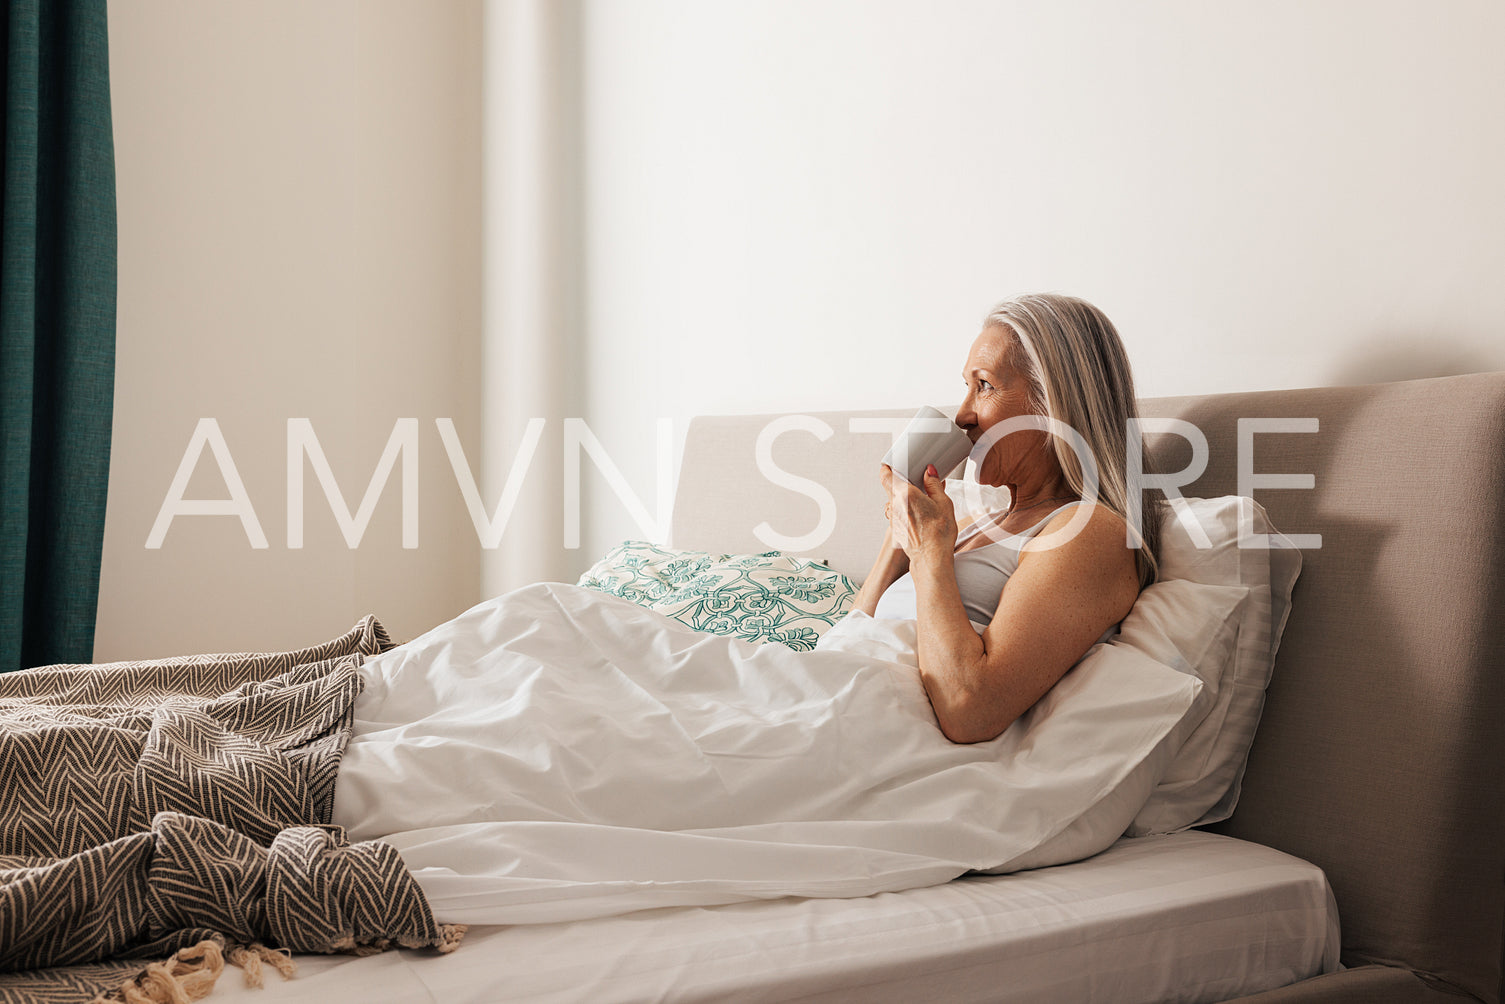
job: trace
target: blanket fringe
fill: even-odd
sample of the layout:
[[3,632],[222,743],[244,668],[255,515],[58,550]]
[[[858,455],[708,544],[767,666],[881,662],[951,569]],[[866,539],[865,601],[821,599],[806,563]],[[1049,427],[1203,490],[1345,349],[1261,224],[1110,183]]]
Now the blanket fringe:
[[270,948],[258,942],[243,946],[238,945],[231,948],[228,955],[228,961],[243,970],[245,985],[251,988],[259,989],[263,987],[262,962],[268,963],[285,979],[291,979],[296,971],[296,966],[288,953]]
[[217,940],[205,939],[192,946],[184,948],[162,962],[152,963],[131,979],[110,991],[96,996],[90,1004],[189,1004],[210,995],[227,962],[242,969],[247,987],[258,989],[264,986],[262,963],[270,964],[285,980],[293,977],[297,968],[289,954],[258,943],[230,946],[224,951]]
[[468,925],[460,924],[438,924],[439,940],[432,945],[439,953],[449,953],[458,948],[468,929]]
[[144,970],[109,993],[95,996],[93,1004],[185,1004],[207,997],[225,967],[220,945],[215,941],[207,939],[182,949],[162,962],[148,964]]
[[[269,964],[285,979],[293,978],[297,967],[288,952],[270,948],[258,942],[231,945],[225,951],[217,940],[205,939],[176,953],[163,961],[149,964],[137,975],[110,991],[97,995],[90,1004],[189,1004],[210,995],[227,962],[242,969],[246,986],[257,990],[264,987],[263,964]],[[374,954],[395,947],[428,947],[443,953],[452,952],[458,947],[468,927],[462,924],[439,924],[436,942],[406,937],[378,939],[375,944],[356,945],[350,937],[330,948],[358,955]]]
[[397,948],[419,949],[430,948],[442,954],[451,952],[458,948],[469,926],[463,924],[436,924],[437,936],[435,940],[413,935],[397,935],[390,937],[379,937],[366,942],[357,942],[349,932],[318,950],[323,952],[349,954],[361,957],[377,954]]

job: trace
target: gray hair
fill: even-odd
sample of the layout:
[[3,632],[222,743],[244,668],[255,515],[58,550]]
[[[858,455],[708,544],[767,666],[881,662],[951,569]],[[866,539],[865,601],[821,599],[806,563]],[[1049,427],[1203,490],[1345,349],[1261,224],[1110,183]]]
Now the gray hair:
[[[1158,548],[1164,500],[1145,497],[1143,484],[1130,484],[1127,466],[1128,422],[1139,417],[1129,359],[1114,325],[1097,307],[1079,298],[1050,293],[1023,295],[1000,303],[987,314],[983,328],[1000,327],[1012,333],[1009,362],[1028,380],[1031,405],[1036,412],[1065,424],[1084,438],[1098,467],[1098,502],[1121,516],[1140,540],[1135,557],[1141,588],[1154,581],[1158,572]],[[1071,489],[1081,495],[1086,487],[1081,464],[1071,444],[1058,436],[1050,437],[1058,461]],[[1143,499],[1142,526],[1135,527],[1129,517],[1131,492]],[[1141,472],[1150,473],[1149,461],[1141,443]]]

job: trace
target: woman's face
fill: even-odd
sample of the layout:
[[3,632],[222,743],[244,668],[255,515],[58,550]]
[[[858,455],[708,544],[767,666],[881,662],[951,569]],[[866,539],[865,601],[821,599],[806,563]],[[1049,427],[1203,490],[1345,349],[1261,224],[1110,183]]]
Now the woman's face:
[[[1008,349],[1013,338],[1012,332],[1002,327],[993,326],[984,329],[973,343],[962,372],[967,391],[954,419],[975,444],[992,425],[1018,415],[1034,413],[1029,401],[1028,384],[1023,375],[1007,363]],[[995,444],[980,466],[979,481],[994,485],[1013,484],[1021,462],[1027,457],[1040,451],[1047,436],[1043,431],[1023,430],[1006,436]]]

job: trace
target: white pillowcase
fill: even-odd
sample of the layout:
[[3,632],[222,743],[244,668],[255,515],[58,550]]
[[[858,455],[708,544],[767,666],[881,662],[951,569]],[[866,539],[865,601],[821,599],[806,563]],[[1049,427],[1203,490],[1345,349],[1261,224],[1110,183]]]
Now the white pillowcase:
[[[1151,794],[1126,831],[1131,836],[1172,832],[1225,819],[1233,813],[1290,603],[1290,595],[1301,566],[1300,553],[1286,537],[1274,531],[1263,508],[1250,498],[1227,496],[1211,499],[1180,499],[1162,526],[1159,586],[1181,582],[1247,590],[1247,599],[1240,608],[1232,659],[1197,659],[1181,667],[1202,679],[1207,712],[1183,740]],[[1195,620],[1208,616],[1194,605],[1171,614],[1172,618]],[[1240,546],[1241,540],[1252,545],[1257,534],[1269,534],[1270,547]],[[1126,629],[1155,585],[1145,591],[1124,623]]]
[[[1241,620],[1251,594],[1244,586],[1208,584],[1187,580],[1157,581],[1143,591],[1112,641],[1096,645],[1021,721],[1031,720],[1037,714],[1063,714],[1070,708],[1069,693],[1095,677],[1097,687],[1118,688],[1124,702],[1116,717],[1144,715],[1140,702],[1129,699],[1123,688],[1131,690],[1149,665],[1164,666],[1200,680],[1193,668],[1231,664]],[[998,871],[1012,871],[1083,859],[1106,848],[1123,835],[1170,766],[1191,732],[1203,721],[1214,700],[1204,682],[1186,710],[1121,781],[1065,829]],[[1093,747],[1074,750],[1074,755],[1085,757],[1123,755],[1110,729],[1092,731]]]
[[[1008,806],[1009,826],[1036,834],[1030,847],[980,872],[1000,874],[1076,861],[1105,850],[1119,838],[1167,766],[1187,731],[1205,714],[1204,684],[1187,669],[1189,663],[1230,658],[1247,589],[1185,582],[1158,583],[1145,591],[1125,622],[1126,636],[1096,645],[1037,702],[997,738],[977,746],[992,749],[998,765],[1018,787],[1017,800]],[[822,638],[816,650],[838,650],[910,668],[902,677],[925,700],[918,676],[916,620],[876,619],[855,610]],[[1031,792],[1092,789],[1086,799],[1065,804],[1031,798]],[[1175,639],[1161,634],[1162,626],[1174,621],[1179,633]],[[1171,616],[1185,609],[1195,609],[1200,616]]]
[[[1300,560],[1298,551],[1239,548],[1239,537],[1272,530],[1262,508],[1252,500],[1231,497],[1183,500],[1184,526],[1172,512],[1162,530],[1160,577],[1141,594],[1111,640],[1094,646],[1010,731],[1033,732],[1041,722],[1091,722],[1090,727],[1075,727],[1072,759],[1111,758],[1130,767],[1090,808],[1031,850],[990,871],[1009,872],[1082,859],[1103,850],[1121,836],[1168,832],[1226,817],[1231,812],[1253,735]],[[1166,667],[1200,682],[1190,705],[1174,709],[1136,699],[1135,690],[1153,677],[1157,667]],[[889,622],[914,644],[914,621]],[[867,619],[853,613],[826,637],[844,636],[850,621]],[[1129,742],[1124,737],[1158,730],[1150,744]],[[1104,707],[1112,708],[1110,723],[1089,716]],[[1272,558],[1275,566],[1275,616],[1272,623]],[[1290,541],[1276,534],[1271,542],[1289,548]]]

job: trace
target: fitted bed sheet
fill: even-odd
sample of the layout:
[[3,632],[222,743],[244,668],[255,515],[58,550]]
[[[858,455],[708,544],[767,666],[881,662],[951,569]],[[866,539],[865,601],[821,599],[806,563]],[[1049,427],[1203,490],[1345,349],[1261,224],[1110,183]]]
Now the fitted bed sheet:
[[264,990],[246,990],[237,971],[228,968],[212,1000],[275,1002],[559,1002],[836,1000],[1038,1002],[1220,1001],[1338,969],[1339,921],[1329,886],[1318,867],[1268,847],[1197,830],[1125,840],[1087,861],[1001,876],[970,876],[936,886],[854,899],[785,899],[700,908],[662,908],[573,923],[472,927],[459,951],[443,957],[407,950],[366,957],[298,956],[299,976],[285,983],[270,973]]

